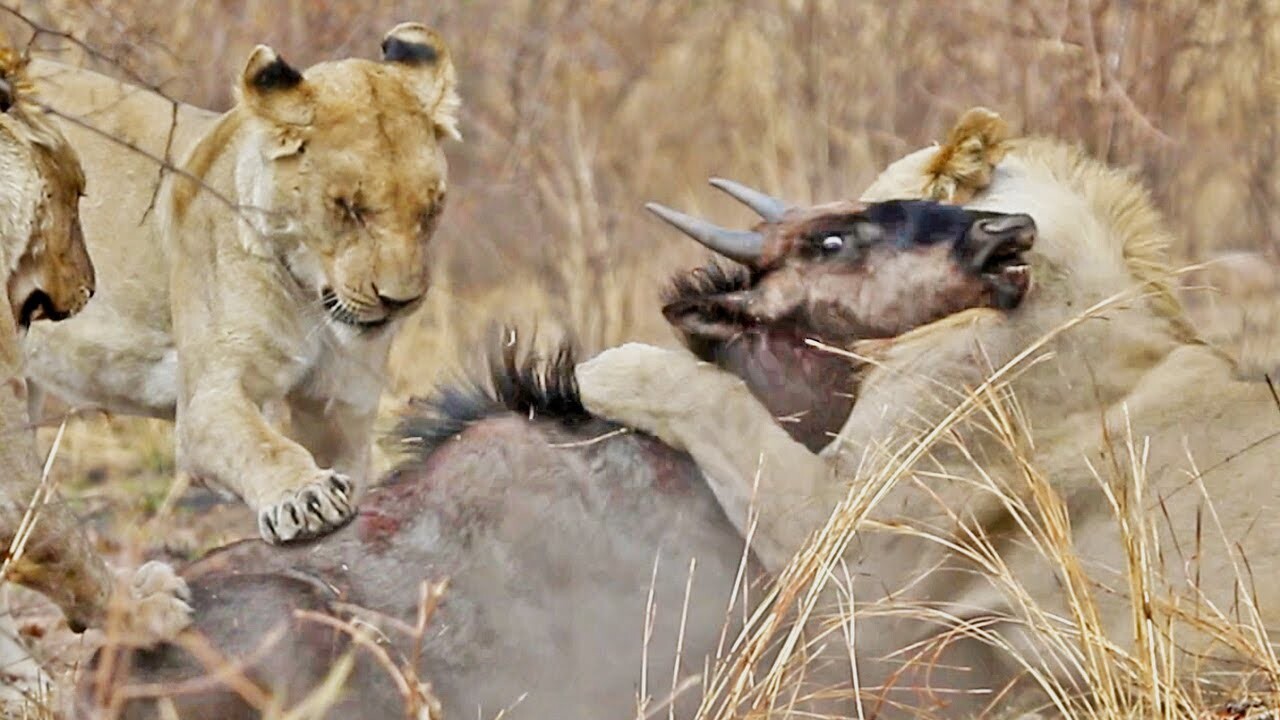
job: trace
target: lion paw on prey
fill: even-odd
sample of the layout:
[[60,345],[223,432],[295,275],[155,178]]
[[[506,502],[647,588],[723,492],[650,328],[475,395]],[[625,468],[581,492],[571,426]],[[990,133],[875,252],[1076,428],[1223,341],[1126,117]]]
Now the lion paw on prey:
[[133,571],[125,570],[117,571],[117,591],[124,595],[116,604],[123,610],[119,619],[114,621],[110,630],[115,639],[138,645],[148,646],[173,639],[191,623],[190,591],[185,581],[166,563],[151,560]]
[[650,433],[677,449],[682,449],[679,434],[673,431],[671,423],[682,415],[695,412],[694,405],[700,402],[717,403],[728,394],[748,392],[740,379],[696,358],[688,353],[635,342],[608,349],[574,369],[583,406],[595,415]]
[[320,478],[285,492],[276,502],[260,507],[258,514],[259,531],[263,539],[272,544],[278,544],[314,538],[327,534],[345,525],[354,515],[356,506],[353,500],[354,486],[349,477],[333,471],[324,471]]
[[650,415],[662,409],[676,409],[673,405],[674,395],[678,393],[682,367],[697,362],[687,354],[650,345],[632,342],[606,350],[577,366],[575,372],[580,395],[585,407],[593,413],[624,424],[634,425],[640,429],[650,430]]

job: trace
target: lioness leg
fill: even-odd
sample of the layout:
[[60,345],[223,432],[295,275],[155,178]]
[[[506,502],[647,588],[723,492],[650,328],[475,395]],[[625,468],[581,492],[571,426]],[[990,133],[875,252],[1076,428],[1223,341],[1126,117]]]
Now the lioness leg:
[[811,530],[823,526],[843,487],[826,460],[791,438],[740,379],[683,351],[673,351],[635,342],[606,351],[577,367],[576,374],[583,403],[593,413],[653,434],[668,444],[692,455],[731,521],[746,536],[753,514],[758,518],[752,547],[771,572],[779,572],[803,545]]
[[[44,389],[75,407],[95,407],[118,413],[172,419],[176,400],[177,360],[172,338],[162,331],[123,316],[104,303],[92,301],[81,314],[55,323],[35,323],[24,341],[25,372]],[[33,396],[33,409],[39,402]]]
[[369,474],[370,440],[376,416],[376,408],[364,409],[340,401],[327,401],[306,397],[291,397],[289,401],[293,437],[312,453],[316,463],[334,470],[350,479],[357,488],[362,487]]
[[8,566],[7,578],[42,593],[62,609],[73,627],[83,628],[101,622],[111,590],[111,577],[106,565],[92,549],[70,515],[57,503],[37,509],[39,516],[21,554],[14,558],[16,537],[41,476],[34,434],[25,421],[27,417],[25,383],[21,377],[8,376],[0,379],[0,467],[7,473],[0,480],[0,557]]
[[[224,384],[216,376],[204,386],[197,386],[179,408],[176,420],[178,462],[193,475],[224,486],[241,497],[258,515],[259,530],[264,539],[275,544],[323,535],[345,524],[355,513],[355,486],[351,479],[337,470],[321,468],[308,450],[273,427],[261,413],[261,405],[281,399],[253,401],[238,382]],[[210,373],[196,374],[200,383],[211,377]]]
[[0,479],[0,556],[8,565],[6,578],[45,595],[62,609],[73,629],[104,625],[112,596],[121,599],[123,633],[144,643],[170,638],[188,624],[190,610],[185,601],[186,585],[163,563],[147,563],[131,577],[116,578],[80,530],[75,519],[55,497],[33,510],[35,521],[20,553],[16,539],[41,477],[34,435],[26,425],[25,384],[18,376],[0,380],[0,467],[9,473]]
[[50,685],[50,680],[21,639],[19,630],[13,618],[7,586],[0,586],[0,713],[5,717],[21,717],[21,711],[31,698],[41,694]]

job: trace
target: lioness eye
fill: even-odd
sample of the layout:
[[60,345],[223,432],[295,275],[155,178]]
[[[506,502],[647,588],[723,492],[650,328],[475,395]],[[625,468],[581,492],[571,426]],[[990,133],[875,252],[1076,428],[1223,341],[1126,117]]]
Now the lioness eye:
[[836,252],[842,249],[844,245],[844,238],[839,235],[829,235],[822,239],[821,246],[825,252]]
[[364,208],[345,198],[335,198],[335,204],[339,211],[344,217],[347,220],[357,224],[362,224],[366,212]]

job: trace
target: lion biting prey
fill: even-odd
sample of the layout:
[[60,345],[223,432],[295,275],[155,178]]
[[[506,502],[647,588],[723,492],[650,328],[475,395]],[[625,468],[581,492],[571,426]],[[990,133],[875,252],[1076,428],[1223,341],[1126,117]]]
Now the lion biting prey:
[[[132,575],[115,578],[64,507],[40,491],[41,467],[26,404],[26,384],[22,374],[20,349],[29,332],[78,313],[95,291],[95,271],[82,238],[78,205],[86,184],[76,153],[33,98],[25,60],[9,48],[0,48],[0,560],[1,580],[13,581],[42,593],[59,606],[74,630],[107,625],[109,613],[117,636],[132,642],[169,639],[187,624],[190,609],[184,601],[186,586],[167,565],[149,562]],[[38,673],[27,660],[26,650],[14,645],[8,608],[0,604],[0,707],[31,690]]]
[[[415,717],[415,679],[428,684],[447,717],[505,716],[567,720],[636,716],[636,676],[661,678],[642,690],[652,706],[668,694],[672,667],[679,667],[677,714],[687,718],[701,700],[696,676],[734,637],[763,577],[739,532],[702,479],[691,456],[592,416],[578,400],[571,354],[559,354],[544,368],[518,361],[513,343],[505,345],[490,373],[471,386],[446,388],[413,406],[396,439],[409,456],[398,470],[371,491],[352,524],[306,545],[277,548],[253,540],[218,549],[184,571],[192,587],[196,631],[285,708],[303,701],[349,651],[356,663],[326,717]],[[847,413],[857,367],[845,359],[812,350],[805,338],[841,343],[896,333],[968,306],[996,306],[1016,301],[1018,260],[1034,229],[1025,216],[978,212],[930,202],[843,203],[780,212],[760,230],[777,263],[748,273],[714,266],[678,278],[663,311],[693,351],[740,377],[772,413],[809,418],[771,426],[817,447]],[[102,652],[86,672],[79,696],[81,713],[91,717],[95,707],[120,707],[128,719],[157,717],[166,701],[186,720],[255,718],[254,699],[207,675],[213,669],[187,647],[168,645],[127,658]],[[316,614],[379,628],[397,676]],[[422,583],[444,578],[450,585],[419,640],[404,630],[419,622]],[[908,297],[929,298],[910,313],[890,311]],[[861,302],[831,306],[853,296]]]
[[[781,433],[769,412],[734,377],[679,353],[635,344],[607,351],[578,368],[583,404],[594,413],[645,431],[692,455],[733,523],[744,528],[755,517],[753,546],[771,572],[801,564],[811,533],[833,527],[832,508],[890,477],[845,545],[824,534],[833,555],[808,560],[844,567],[860,612],[853,649],[867,713],[965,717],[993,704],[1003,713],[1021,694],[1072,716],[1107,692],[1113,701],[1140,685],[1104,673],[1137,673],[1147,653],[1169,653],[1157,662],[1197,683],[1231,669],[1228,683],[1268,664],[1267,634],[1280,630],[1280,605],[1270,587],[1280,575],[1275,545],[1280,532],[1280,486],[1275,481],[1280,412],[1266,384],[1239,380],[1234,361],[1196,337],[1175,301],[1165,260],[1168,236],[1145,191],[1128,176],[1048,139],[1008,139],[1004,122],[987,110],[967,112],[945,144],[920,150],[892,164],[862,196],[865,201],[922,197],[965,204],[967,210],[1028,213],[1038,229],[1036,242],[1016,264],[995,253],[990,272],[1028,289],[1020,302],[967,310],[856,350],[870,365],[860,376],[856,401],[835,442],[818,454]],[[759,238],[741,238],[727,247],[761,268],[771,261]]]
[[175,419],[178,465],[198,479],[235,493],[257,512],[262,538],[276,544],[324,535],[350,520],[368,472],[371,434],[389,346],[402,319],[419,304],[429,285],[429,244],[445,202],[447,169],[441,141],[457,135],[455,72],[446,47],[435,32],[417,23],[403,23],[384,36],[381,62],[347,58],[298,71],[265,45],[253,50],[238,81],[236,105],[199,137],[179,173],[168,176],[159,204],[164,240],[157,246],[146,232],[97,237],[103,255],[120,265],[99,267],[104,278],[127,278],[138,257],[161,262],[161,273],[119,283],[89,306],[83,317],[32,334],[27,361],[34,380],[72,403]]

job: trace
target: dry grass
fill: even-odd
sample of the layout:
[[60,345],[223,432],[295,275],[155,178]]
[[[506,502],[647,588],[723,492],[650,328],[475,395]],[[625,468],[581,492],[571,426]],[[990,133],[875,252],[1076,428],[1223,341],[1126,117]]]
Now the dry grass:
[[[68,33],[96,51],[92,57],[55,33],[32,37],[32,49],[158,87],[175,98],[212,108],[227,107],[231,76],[255,42],[270,42],[297,65],[350,54],[373,56],[381,32],[403,19],[421,19],[439,28],[451,44],[464,96],[463,144],[451,148],[451,203],[440,233],[436,288],[394,348],[386,410],[470,361],[496,323],[535,324],[544,343],[571,332],[589,352],[632,338],[669,344],[673,339],[657,311],[657,292],[668,273],[699,261],[699,252],[640,214],[641,202],[653,199],[739,223],[748,221],[741,209],[700,190],[709,175],[739,177],[800,203],[853,195],[889,160],[940,135],[959,111],[977,103],[994,107],[1019,128],[1080,141],[1092,154],[1140,172],[1181,234],[1176,252],[1195,262],[1237,250],[1274,263],[1280,219],[1277,121],[1280,109],[1280,1],[1262,0],[1204,3],[1197,0],[905,0],[889,3],[795,0],[591,2],[568,0],[473,0],[424,6],[403,0],[344,3],[320,0],[13,0],[5,3],[42,25]],[[253,529],[243,515],[209,517],[169,504],[182,522],[156,515],[168,493],[174,467],[167,424],[97,416],[73,420],[52,472],[114,553],[122,527],[144,527],[129,542],[183,556]],[[1173,684],[1160,647],[1139,658],[1095,653],[1086,604],[1070,629],[1044,618],[1027,618],[1058,651],[1075,656],[1102,688],[1138,688],[1136,695],[1106,691],[1096,700],[1063,699],[1079,717],[1167,715],[1191,707],[1184,689]],[[1273,270],[1260,276],[1228,257],[1218,274],[1197,280],[1238,292],[1221,297],[1196,292],[1193,307],[1211,335],[1273,369],[1280,354],[1280,313]],[[834,553],[892,476],[847,500],[810,556],[783,578],[774,601],[816,610],[812,579],[830,576]],[[727,665],[713,685],[706,717],[717,717],[787,687],[786,666],[746,687]],[[1030,471],[1023,480],[1036,503],[1018,511],[1035,518],[1047,556],[1072,567],[1052,520],[1059,511],[1048,480]],[[1132,527],[1132,584],[1140,591],[1155,581],[1143,555],[1145,528],[1118,497],[1115,513]],[[30,26],[6,16],[0,23],[20,44],[32,35]],[[773,646],[777,625],[758,626],[753,653]],[[1016,444],[1017,424],[997,412],[990,420]],[[990,563],[979,538],[968,539],[976,561]]]

